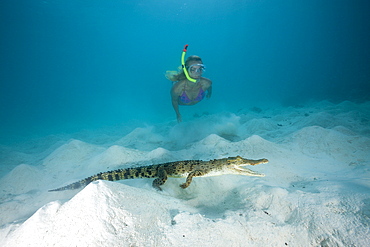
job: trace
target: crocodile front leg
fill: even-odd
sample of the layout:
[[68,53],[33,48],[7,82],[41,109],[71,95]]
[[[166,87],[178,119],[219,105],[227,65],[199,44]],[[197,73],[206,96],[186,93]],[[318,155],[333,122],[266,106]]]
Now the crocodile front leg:
[[188,187],[191,183],[192,182],[192,178],[198,176],[202,176],[208,173],[201,170],[196,170],[190,173],[189,174],[187,178],[185,183],[181,184],[180,187],[184,189]]
[[167,173],[165,169],[162,167],[158,169],[158,178],[156,178],[153,182],[152,186],[158,190],[161,191],[163,190],[159,187],[162,185],[166,182],[168,177],[167,178]]

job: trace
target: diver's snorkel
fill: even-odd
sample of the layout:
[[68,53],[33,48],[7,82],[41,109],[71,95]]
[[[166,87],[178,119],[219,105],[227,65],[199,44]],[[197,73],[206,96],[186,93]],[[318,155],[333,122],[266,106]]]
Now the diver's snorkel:
[[187,70],[185,66],[185,60],[184,62],[185,54],[186,54],[188,45],[186,44],[184,47],[182,54],[181,60],[182,68],[187,79],[192,82],[196,83],[197,81],[197,80],[190,77]]

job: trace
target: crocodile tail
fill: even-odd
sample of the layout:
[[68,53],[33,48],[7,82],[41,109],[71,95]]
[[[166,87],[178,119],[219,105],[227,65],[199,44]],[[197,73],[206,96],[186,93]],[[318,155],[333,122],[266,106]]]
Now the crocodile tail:
[[66,186],[55,189],[49,190],[49,192],[61,191],[68,190],[72,190],[82,188],[86,186],[90,183],[97,180],[98,179],[94,179],[95,176],[91,176],[91,177],[84,179],[74,183],[70,184]]
[[82,188],[86,186],[90,183],[94,181],[101,180],[114,181],[128,179],[141,178],[145,177],[147,178],[151,178],[156,176],[156,167],[158,166],[153,166],[153,169],[148,169],[145,167],[132,168],[115,170],[106,172],[103,172],[90,177],[84,179],[66,186],[51,190],[49,190],[49,192],[58,191],[68,190],[72,190]]
[[119,169],[121,170],[117,170],[100,173],[89,177],[74,183],[56,189],[50,190],[48,191],[51,192],[55,191],[72,190],[77,189],[85,187],[89,184],[94,181],[100,180],[117,181],[115,180],[127,179],[121,176],[125,173],[123,169]]

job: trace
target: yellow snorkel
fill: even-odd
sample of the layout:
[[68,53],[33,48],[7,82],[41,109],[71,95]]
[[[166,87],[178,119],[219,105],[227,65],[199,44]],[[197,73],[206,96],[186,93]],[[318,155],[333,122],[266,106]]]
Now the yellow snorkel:
[[181,60],[182,68],[187,79],[192,82],[196,83],[197,81],[197,80],[190,77],[187,70],[185,66],[185,62],[184,57],[185,59],[185,53],[186,55],[188,45],[185,45],[182,53]]

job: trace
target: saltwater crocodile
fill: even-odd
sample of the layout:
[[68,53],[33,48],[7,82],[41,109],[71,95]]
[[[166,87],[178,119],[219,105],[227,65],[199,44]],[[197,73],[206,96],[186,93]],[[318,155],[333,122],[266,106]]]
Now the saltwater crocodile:
[[76,189],[85,187],[90,183],[97,180],[103,180],[114,181],[127,179],[144,178],[156,178],[153,182],[153,187],[159,190],[161,190],[160,186],[164,184],[169,176],[176,178],[187,177],[185,182],[179,186],[184,189],[188,187],[192,181],[192,177],[202,177],[223,175],[230,174],[252,176],[263,176],[265,175],[242,167],[248,165],[255,165],[267,163],[267,159],[252,160],[243,158],[239,156],[236,157],[232,157],[212,160],[208,161],[196,160],[190,160],[171,162],[160,164],[132,168],[113,170],[114,171],[103,172],[66,186],[48,191],[59,191]]

